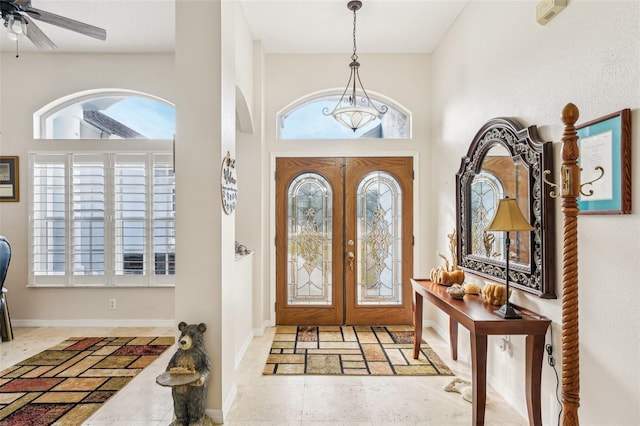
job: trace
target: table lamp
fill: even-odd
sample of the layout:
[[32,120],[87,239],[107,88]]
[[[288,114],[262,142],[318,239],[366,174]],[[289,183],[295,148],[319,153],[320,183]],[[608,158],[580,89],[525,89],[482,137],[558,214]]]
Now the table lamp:
[[505,231],[505,240],[506,274],[505,276],[506,290],[505,304],[493,313],[504,319],[518,319],[522,316],[510,305],[509,298],[509,272],[510,242],[509,233],[512,231],[530,231],[534,229],[529,223],[521,211],[515,198],[505,197],[499,201],[499,205],[491,223],[485,229],[485,231]]

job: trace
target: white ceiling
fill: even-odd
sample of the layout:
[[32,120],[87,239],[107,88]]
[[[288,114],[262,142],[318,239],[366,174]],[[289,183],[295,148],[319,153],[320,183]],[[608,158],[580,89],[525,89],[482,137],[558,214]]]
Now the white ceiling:
[[[33,7],[107,29],[107,41],[100,41],[44,23],[36,21],[38,26],[59,46],[56,52],[97,52],[101,53],[170,52],[174,50],[175,25],[174,0],[32,0]],[[346,8],[347,0],[231,0],[240,2],[254,39],[262,40],[266,53],[340,53],[352,51],[352,12]],[[357,12],[357,39],[358,53],[428,53],[432,51],[465,6],[470,0],[364,0],[362,9]],[[11,53],[17,47],[8,38],[6,29],[0,27],[0,49]],[[19,45],[21,53],[37,51],[26,38]]]

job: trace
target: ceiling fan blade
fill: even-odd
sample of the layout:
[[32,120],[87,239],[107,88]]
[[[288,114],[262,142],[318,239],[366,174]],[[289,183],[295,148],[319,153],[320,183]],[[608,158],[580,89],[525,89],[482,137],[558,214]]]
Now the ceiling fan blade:
[[53,41],[47,36],[44,33],[35,23],[35,22],[25,15],[21,15],[27,24],[27,28],[26,35],[29,40],[37,47],[42,50],[55,50],[57,47]]
[[24,9],[24,11],[30,16],[35,19],[66,29],[77,32],[81,34],[101,40],[106,40],[106,30],[89,24],[84,23],[65,17],[31,7]]

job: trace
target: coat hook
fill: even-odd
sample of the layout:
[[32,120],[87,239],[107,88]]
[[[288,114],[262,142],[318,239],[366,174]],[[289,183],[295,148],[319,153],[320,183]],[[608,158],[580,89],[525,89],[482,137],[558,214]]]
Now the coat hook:
[[595,182],[603,178],[605,173],[604,169],[600,166],[596,166],[595,169],[596,171],[600,171],[600,176],[592,180],[581,185],[580,186],[580,193],[584,196],[592,196],[594,192],[591,188],[586,194],[583,190],[583,186],[584,187],[587,185],[591,185]]
[[[557,188],[559,191],[560,187],[560,186],[547,180],[546,176],[552,173],[551,172],[550,170],[545,170],[544,169],[542,178],[544,183],[545,183],[553,188]],[[558,198],[560,194],[556,190],[552,190],[549,194],[551,198]]]

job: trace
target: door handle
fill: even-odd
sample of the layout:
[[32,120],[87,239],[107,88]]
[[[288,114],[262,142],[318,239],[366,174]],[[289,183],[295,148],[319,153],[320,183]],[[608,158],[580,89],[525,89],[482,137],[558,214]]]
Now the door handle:
[[352,271],[354,270],[354,261],[355,257],[354,253],[350,251],[350,252],[347,253],[347,261],[349,269]]

